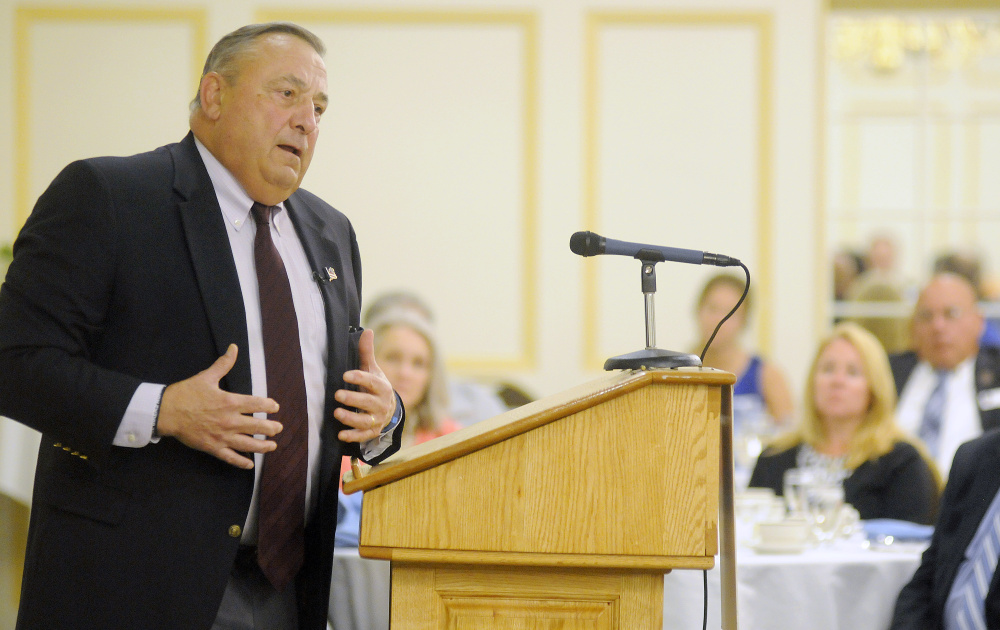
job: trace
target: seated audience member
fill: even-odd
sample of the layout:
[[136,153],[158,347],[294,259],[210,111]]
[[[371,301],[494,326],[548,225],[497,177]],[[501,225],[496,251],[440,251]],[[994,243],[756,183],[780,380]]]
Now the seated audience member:
[[778,437],[760,456],[751,477],[749,486],[770,488],[782,496],[785,471],[794,468],[819,468],[843,481],[845,501],[857,509],[862,519],[890,518],[928,524],[935,513],[938,490],[937,474],[921,451],[922,446],[912,443],[896,424],[893,413],[896,399],[886,354],[875,337],[855,323],[842,323],[821,343],[809,372],[801,420],[795,429]]
[[960,444],[980,435],[984,430],[1000,426],[1000,349],[990,346],[980,346],[978,341],[983,328],[983,318],[978,309],[975,289],[965,278],[951,273],[934,275],[920,293],[911,321],[912,351],[891,356],[890,361],[899,398],[898,417],[901,427],[924,441],[943,474],[947,475],[954,453]]
[[[908,322],[905,316],[860,316],[849,318],[849,321],[854,321],[873,334],[880,342],[887,353],[895,353],[907,351],[910,346],[910,339]],[[903,291],[893,284],[883,282],[875,278],[870,278],[865,280],[857,282],[851,291],[850,300],[857,303],[870,303],[874,302],[902,304],[904,299]]]
[[[438,351],[430,322],[418,310],[402,307],[393,307],[378,311],[366,325],[375,332],[375,359],[403,402],[406,418],[402,436],[402,447],[418,444],[451,432],[461,427],[447,415],[447,393],[444,377],[443,362]],[[346,495],[341,492],[336,537],[337,546],[357,546],[362,492]],[[340,476],[350,468],[350,458],[344,458]]]
[[[751,291],[740,308],[719,330],[704,358],[704,365],[734,373],[738,378],[733,390],[734,431],[739,432],[748,424],[784,424],[793,414],[792,396],[784,376],[776,366],[744,348],[741,338],[745,330],[751,305]],[[695,353],[699,354],[719,322],[737,303],[745,288],[745,279],[723,273],[712,276],[705,284],[698,299],[696,313],[701,340]]]
[[940,512],[931,542],[910,582],[901,590],[896,603],[891,630],[1000,629],[1000,580],[996,574],[997,551],[1000,546],[1000,492],[1000,431],[990,431],[979,438],[960,446],[955,455],[950,475],[942,497]]
[[893,286],[902,290],[904,284],[896,268],[896,245],[894,239],[886,234],[877,234],[872,237],[864,257],[864,269],[856,279],[854,284],[861,284],[874,282],[880,284]]
[[[496,389],[474,381],[449,378],[446,385],[449,404],[448,415],[461,426],[467,426],[505,412],[510,408],[501,398]],[[430,324],[434,323],[433,313],[425,301],[415,294],[404,290],[397,290],[384,293],[372,300],[366,308],[362,316],[362,326],[369,327],[372,320],[376,319],[383,310],[403,308],[414,310]]]
[[497,388],[497,395],[503,402],[508,410],[517,408],[534,401],[535,399],[533,395],[519,386],[509,382],[500,382]]
[[[935,258],[933,268],[935,274],[952,273],[964,277],[972,286],[976,292],[977,300],[986,300],[988,291],[984,288],[987,283],[983,280],[982,267],[979,256],[972,253],[960,252],[956,251],[942,254]],[[1000,328],[995,321],[985,320],[983,328],[979,341],[980,346],[1000,346]]]
[[836,301],[847,300],[850,292],[856,279],[865,271],[865,260],[863,256],[853,251],[846,249],[841,249],[834,254],[832,262],[833,280],[833,296]]
[[452,418],[461,426],[467,426],[508,411],[510,407],[505,402],[496,388],[471,380],[465,380],[449,379],[448,383],[449,411]]

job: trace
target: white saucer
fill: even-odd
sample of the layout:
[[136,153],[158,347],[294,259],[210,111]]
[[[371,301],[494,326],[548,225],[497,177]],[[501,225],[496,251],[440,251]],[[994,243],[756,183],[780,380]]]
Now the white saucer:
[[757,553],[762,554],[795,554],[804,552],[808,546],[803,543],[785,543],[767,544],[758,542],[751,544],[751,548]]

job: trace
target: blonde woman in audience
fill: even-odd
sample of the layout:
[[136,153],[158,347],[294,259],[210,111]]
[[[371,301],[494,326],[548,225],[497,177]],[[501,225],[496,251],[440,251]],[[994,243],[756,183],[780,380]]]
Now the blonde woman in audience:
[[[741,425],[758,422],[762,419],[777,425],[785,424],[793,415],[793,399],[785,377],[777,367],[744,347],[742,341],[751,305],[752,291],[740,308],[719,330],[704,358],[704,365],[737,374],[738,379],[734,387],[734,421],[737,432],[742,429]],[[695,352],[699,353],[719,322],[737,303],[744,290],[746,280],[723,273],[712,276],[703,287],[697,303],[696,314],[701,340]]]
[[880,343],[871,333],[854,323],[841,323],[820,344],[808,376],[804,406],[798,426],[777,438],[759,457],[749,486],[770,488],[782,496],[785,471],[794,468],[818,468],[843,482],[845,501],[857,509],[862,519],[888,518],[930,524],[936,511],[940,477],[922,446],[898,427],[894,414],[896,395],[887,357]]

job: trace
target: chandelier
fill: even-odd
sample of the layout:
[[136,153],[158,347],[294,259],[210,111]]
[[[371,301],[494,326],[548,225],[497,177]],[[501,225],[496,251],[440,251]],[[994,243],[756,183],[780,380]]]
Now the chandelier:
[[834,22],[833,43],[834,58],[841,62],[866,66],[878,72],[889,73],[899,70],[911,59],[925,56],[935,68],[946,69],[964,66],[987,57],[1000,57],[1000,22],[999,18],[958,17],[944,18],[887,16],[866,19],[860,18],[839,18]]

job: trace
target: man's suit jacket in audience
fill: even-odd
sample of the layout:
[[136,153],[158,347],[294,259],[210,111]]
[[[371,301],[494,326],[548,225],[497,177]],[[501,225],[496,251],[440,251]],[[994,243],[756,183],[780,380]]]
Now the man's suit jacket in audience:
[[[931,543],[911,581],[903,588],[897,600],[891,630],[927,630],[943,628],[943,613],[948,596],[967,549],[995,495],[1000,489],[1000,431],[992,431],[979,438],[965,444],[956,453],[949,480],[943,495],[939,516]],[[985,618],[988,628],[1000,628],[1000,570],[994,574],[986,599]]]

